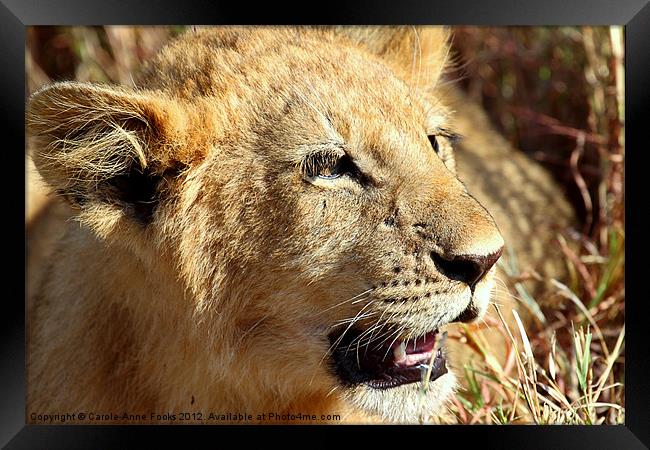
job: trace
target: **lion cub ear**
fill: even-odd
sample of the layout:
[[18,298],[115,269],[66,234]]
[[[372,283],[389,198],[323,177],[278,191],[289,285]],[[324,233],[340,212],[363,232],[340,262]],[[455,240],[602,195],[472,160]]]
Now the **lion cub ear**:
[[405,81],[413,87],[428,90],[434,89],[445,70],[449,53],[449,41],[450,33],[446,28],[438,26],[371,26],[369,27],[338,27],[338,30],[354,42],[380,57]]
[[135,91],[121,88],[81,83],[66,82],[52,85],[34,94],[29,101],[27,116],[27,128],[33,160],[43,179],[60,195],[73,205],[82,209],[108,205],[143,224],[151,220],[158,198],[159,185],[165,175],[179,166],[174,150],[179,141],[178,124],[183,122],[183,112],[173,101],[152,92]]

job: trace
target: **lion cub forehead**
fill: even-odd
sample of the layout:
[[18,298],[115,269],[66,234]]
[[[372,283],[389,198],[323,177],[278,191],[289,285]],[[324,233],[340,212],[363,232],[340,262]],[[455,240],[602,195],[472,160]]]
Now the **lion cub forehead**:
[[319,148],[335,148],[345,150],[351,157],[365,159],[370,158],[381,165],[389,165],[398,154],[400,158],[416,157],[421,158],[421,150],[430,146],[426,135],[435,134],[442,129],[448,130],[446,118],[446,111],[407,99],[403,96],[392,97],[386,93],[379,96],[366,95],[364,91],[351,88],[337,96],[320,96],[309,91],[297,92],[285,106],[284,115],[274,122],[265,126],[276,143],[283,142],[288,147],[312,152]]
[[222,136],[236,135],[245,131],[291,147],[330,141],[359,153],[373,148],[379,158],[383,149],[426,145],[426,135],[446,126],[448,112],[432,93],[421,86],[409,86],[386,61],[366,49],[332,33],[301,28],[233,28],[227,27],[186,33],[163,50],[146,68],[138,84],[143,87],[161,89],[189,103],[205,125],[205,131]]

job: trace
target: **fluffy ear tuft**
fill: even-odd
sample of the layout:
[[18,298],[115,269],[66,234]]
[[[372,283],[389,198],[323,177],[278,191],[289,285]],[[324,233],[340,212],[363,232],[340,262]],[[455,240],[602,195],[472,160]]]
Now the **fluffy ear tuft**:
[[412,87],[427,90],[434,89],[446,67],[449,51],[449,43],[450,33],[446,28],[438,26],[390,26],[346,27],[337,27],[337,31],[348,37],[352,41],[380,57],[403,79]]
[[149,220],[155,206],[157,186],[164,174],[178,166],[174,160],[174,147],[177,141],[177,125],[183,118],[180,108],[172,102],[152,93],[131,91],[121,88],[79,83],[57,83],[33,94],[28,106],[27,126],[34,163],[44,180],[58,193],[74,205],[81,207],[99,202],[116,205],[141,221]]

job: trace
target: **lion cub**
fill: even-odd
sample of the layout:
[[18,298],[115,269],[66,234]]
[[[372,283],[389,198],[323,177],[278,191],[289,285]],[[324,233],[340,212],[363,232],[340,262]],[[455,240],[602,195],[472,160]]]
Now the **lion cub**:
[[[100,420],[145,422],[189,420],[201,423],[222,423],[210,415],[236,414],[254,422],[345,420],[414,422],[441,412],[456,383],[441,328],[450,323],[474,321],[486,312],[504,239],[493,218],[457,177],[454,146],[460,131],[469,137],[464,157],[482,156],[495,168],[501,158],[522,166],[514,174],[539,174],[504,146],[497,151],[472,144],[472,127],[459,127],[449,103],[462,110],[464,101],[437,87],[448,55],[447,32],[439,28],[225,28],[188,32],[166,46],[136,77],[137,89],[73,82],[56,83],[33,94],[28,105],[28,129],[32,160],[45,183],[66,204],[51,206],[59,213],[49,250],[38,253],[46,260],[30,265],[28,319],[28,421],[38,421],[38,415],[66,411],[92,411]],[[485,189],[488,174],[478,161],[463,180],[479,189],[478,198],[497,207],[508,237],[513,229],[533,232],[529,216],[512,221],[511,212]],[[524,186],[505,188],[529,206]]]

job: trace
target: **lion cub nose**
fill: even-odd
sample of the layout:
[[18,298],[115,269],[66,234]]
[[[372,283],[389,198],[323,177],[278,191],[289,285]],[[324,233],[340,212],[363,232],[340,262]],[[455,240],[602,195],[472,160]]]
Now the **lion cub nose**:
[[461,281],[467,284],[473,292],[477,283],[481,280],[497,261],[500,257],[504,248],[502,246],[499,250],[488,255],[477,255],[443,256],[435,252],[431,252],[431,257],[439,272],[451,279]]

